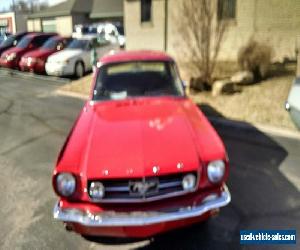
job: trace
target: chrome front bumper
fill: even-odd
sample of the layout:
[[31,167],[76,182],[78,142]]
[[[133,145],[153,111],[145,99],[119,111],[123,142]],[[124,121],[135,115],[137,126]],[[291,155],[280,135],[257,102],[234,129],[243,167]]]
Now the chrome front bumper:
[[102,212],[98,214],[93,214],[89,212],[85,212],[78,209],[60,209],[58,202],[54,208],[53,215],[55,219],[65,222],[78,223],[89,227],[93,227],[132,226],[142,226],[173,221],[186,219],[200,216],[207,212],[227,205],[231,200],[231,195],[226,185],[220,196],[210,196],[206,197],[202,203],[196,206],[192,206],[179,208],[173,211],[164,212],[160,211],[134,212],[118,212],[108,211]]

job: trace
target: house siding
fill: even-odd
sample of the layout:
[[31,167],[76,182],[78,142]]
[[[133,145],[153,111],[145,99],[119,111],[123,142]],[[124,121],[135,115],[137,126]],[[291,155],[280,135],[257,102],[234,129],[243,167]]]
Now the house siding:
[[[219,54],[219,60],[231,61],[236,60],[239,48],[243,46],[252,38],[256,40],[270,45],[273,49],[274,61],[280,61],[286,58],[295,58],[295,52],[296,46],[300,47],[300,1],[296,0],[236,0],[236,18],[229,23],[228,29],[224,37],[221,50]],[[147,26],[140,25],[140,0],[124,0],[125,14],[125,26],[127,37],[127,49],[155,49],[164,50],[164,27],[165,19],[164,12],[165,0],[153,0],[153,5],[152,14],[153,16],[151,25]],[[172,55],[176,57],[180,57],[180,49],[182,37],[178,37],[178,31],[176,30],[177,22],[180,22],[180,13],[178,13],[178,2],[182,0],[169,0],[168,17],[168,28],[167,51]]]
[[60,17],[57,17],[56,19],[56,23],[57,31],[60,35],[65,36],[70,36],[72,34],[73,30],[73,23],[72,16],[64,16]]
[[125,12],[124,20],[126,36],[126,47],[128,50],[145,49],[164,50],[164,0],[152,0],[152,18],[151,22],[147,23],[141,23],[141,15],[140,11],[141,7],[141,1],[137,0],[133,0],[129,1],[125,0],[124,7],[124,14]]
[[295,58],[296,54],[295,53],[297,43],[299,43],[300,27],[300,1],[294,0],[287,0],[283,1],[279,0],[239,0],[237,3],[237,17],[234,25],[230,26],[226,35],[219,58],[225,60],[234,60],[237,58],[238,48],[246,44],[249,39],[253,38],[253,39],[264,43],[270,45],[273,50],[274,61],[281,61],[285,58]]
[[36,19],[28,19],[27,22],[27,30],[30,32],[41,32],[42,30],[41,21],[42,20],[38,18]]
[[[60,35],[67,36],[71,35],[73,30],[73,24],[72,17],[70,16],[62,16],[60,17],[55,17],[54,20],[55,20],[56,32],[60,34]],[[34,18],[36,19],[28,19],[27,22],[27,29],[28,31],[37,32],[42,32],[43,30],[42,25],[43,19],[39,18]],[[47,18],[43,20],[47,20],[49,18]]]

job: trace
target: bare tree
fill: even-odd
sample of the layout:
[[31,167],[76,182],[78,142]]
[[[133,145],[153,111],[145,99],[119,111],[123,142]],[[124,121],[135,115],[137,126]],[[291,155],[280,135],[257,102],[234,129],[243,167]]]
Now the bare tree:
[[46,1],[34,0],[26,0],[28,1],[22,0],[14,0],[11,5],[10,8],[10,10],[14,11],[28,14],[30,13],[37,12],[41,10],[45,9],[48,7],[48,3]]
[[209,0],[180,0],[178,16],[177,17],[177,24],[178,32],[181,38],[180,40],[183,46],[180,46],[180,51],[185,50],[185,55],[193,69],[201,78],[205,83],[211,85],[213,80],[212,78],[216,65],[217,58],[220,50],[221,43],[227,28],[227,22],[223,20],[222,21],[218,19],[217,6],[217,1]]

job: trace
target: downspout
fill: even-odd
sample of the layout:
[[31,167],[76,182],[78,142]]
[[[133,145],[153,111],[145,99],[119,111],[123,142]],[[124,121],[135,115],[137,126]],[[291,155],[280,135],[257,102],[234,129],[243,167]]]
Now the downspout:
[[168,0],[165,0],[165,13],[164,28],[164,50],[167,51],[168,47]]

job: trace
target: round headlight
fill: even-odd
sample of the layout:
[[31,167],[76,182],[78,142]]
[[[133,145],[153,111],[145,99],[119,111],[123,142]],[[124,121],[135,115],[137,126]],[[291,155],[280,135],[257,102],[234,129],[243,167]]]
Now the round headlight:
[[102,199],[104,196],[105,192],[103,184],[100,182],[93,182],[90,184],[89,193],[90,197],[94,199]]
[[224,161],[220,160],[215,160],[217,161],[213,161],[208,164],[207,171],[208,177],[210,182],[215,183],[219,182],[223,177],[225,172],[225,165]]
[[194,189],[196,185],[196,176],[193,174],[188,174],[184,176],[182,180],[182,186],[185,191],[190,191]]
[[62,173],[58,175],[56,179],[56,185],[58,193],[62,195],[67,197],[72,195],[75,191],[76,186],[76,182],[74,177],[72,174],[68,173]]

